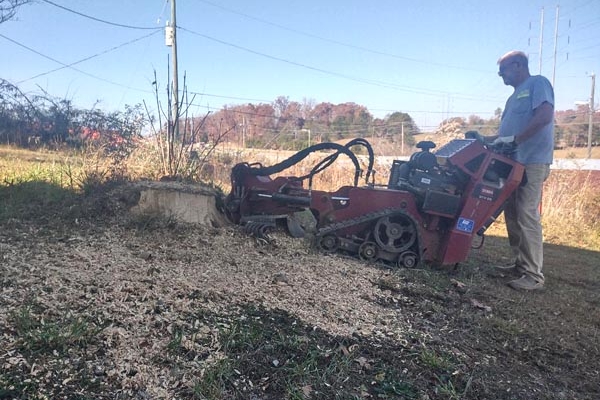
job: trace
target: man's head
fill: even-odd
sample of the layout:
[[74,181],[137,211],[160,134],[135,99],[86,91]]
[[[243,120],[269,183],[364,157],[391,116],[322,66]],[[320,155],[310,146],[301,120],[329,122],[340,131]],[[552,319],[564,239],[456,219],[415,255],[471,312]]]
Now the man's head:
[[503,78],[504,84],[516,87],[526,80],[530,75],[528,65],[528,59],[525,53],[521,51],[510,51],[498,59],[499,70],[498,75]]

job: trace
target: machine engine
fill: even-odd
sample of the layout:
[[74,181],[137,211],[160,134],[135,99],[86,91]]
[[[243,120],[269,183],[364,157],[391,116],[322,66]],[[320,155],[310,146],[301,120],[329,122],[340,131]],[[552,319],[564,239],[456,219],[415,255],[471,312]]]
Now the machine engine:
[[[268,167],[257,164],[240,163],[233,167],[231,177],[231,191],[225,201],[226,213],[232,222],[243,225],[251,232],[262,236],[279,222],[285,222],[291,235],[299,237],[310,233],[316,245],[326,252],[345,251],[369,261],[382,260],[406,267],[413,267],[423,262],[439,265],[457,264],[467,259],[475,235],[483,236],[485,231],[501,212],[505,201],[520,184],[524,175],[524,167],[507,156],[506,150],[487,145],[470,132],[465,139],[454,139],[433,153],[436,144],[426,141],[416,145],[420,150],[412,155],[408,161],[394,160],[387,185],[375,185],[373,168],[374,158],[370,144],[365,139],[355,139],[344,146],[333,143],[321,143],[303,150],[281,163]],[[312,189],[312,178],[333,163],[341,155],[347,155],[355,166],[354,182],[353,186],[343,186],[333,192]],[[318,151],[329,151],[323,159],[305,176],[270,178]],[[366,173],[361,170],[357,155],[352,150],[356,146],[365,147],[369,153]],[[312,223],[307,223],[297,216],[311,215]],[[364,175],[365,185],[358,186],[359,179]]]

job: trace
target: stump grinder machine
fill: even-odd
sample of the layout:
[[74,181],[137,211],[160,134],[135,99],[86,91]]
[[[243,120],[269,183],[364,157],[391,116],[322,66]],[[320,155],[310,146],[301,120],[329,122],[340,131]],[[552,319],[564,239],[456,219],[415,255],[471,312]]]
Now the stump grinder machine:
[[[258,163],[241,163],[234,166],[231,173],[231,191],[225,199],[225,211],[230,221],[244,226],[248,232],[260,237],[268,237],[269,230],[277,226],[286,226],[289,233],[295,237],[309,236],[319,248],[326,252],[347,252],[367,261],[383,260],[394,265],[411,268],[423,263],[438,265],[455,265],[466,260],[473,245],[475,235],[480,237],[479,247],[483,244],[484,233],[502,211],[504,202],[521,183],[524,177],[524,167],[507,156],[513,149],[485,144],[478,132],[467,132],[464,139],[454,139],[434,152],[435,144],[429,141],[418,142],[416,151],[407,161],[393,160],[387,185],[375,183],[374,156],[371,145],[364,139],[355,139],[344,145],[333,143],[321,143],[308,147],[274,166],[264,166]],[[343,186],[332,192],[313,189],[313,177],[327,168],[342,155],[350,159],[354,167],[353,185]],[[305,176],[283,176],[279,174],[306,158],[311,153],[323,154],[322,158]],[[361,169],[361,156],[352,151],[362,147],[367,150],[366,171]],[[363,177],[366,184],[358,185]]]

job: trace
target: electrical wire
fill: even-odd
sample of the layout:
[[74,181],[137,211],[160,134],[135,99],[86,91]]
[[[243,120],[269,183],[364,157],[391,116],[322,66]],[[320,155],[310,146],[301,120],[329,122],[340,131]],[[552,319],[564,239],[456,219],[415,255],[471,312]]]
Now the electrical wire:
[[[382,81],[366,79],[319,68],[263,53],[234,44],[181,27],[177,27],[182,31],[257,55],[318,72],[358,82],[401,91],[435,96],[450,95],[447,92],[404,86]],[[15,41],[1,34],[0,36],[24,48],[61,65],[63,67],[34,76],[19,82],[24,82],[66,68],[70,68],[78,72],[96,79],[121,87],[125,86],[90,74],[73,67],[73,66],[105,53],[155,34],[163,28],[153,27],[142,27],[116,23],[91,16],[60,5],[48,0],[42,0],[43,2],[88,19],[114,26],[131,29],[142,29],[155,31],[148,35],[70,64],[65,64]],[[336,41],[290,28],[235,11],[205,0],[197,0],[202,2],[248,18],[280,28],[317,39],[356,49],[386,56],[400,58],[412,61],[453,68],[453,66],[438,64],[396,55]],[[265,100],[216,95],[205,93],[195,93],[200,95],[238,100],[265,101]],[[458,98],[485,100],[478,97],[465,95],[458,93],[452,96]],[[149,93],[149,91],[133,88],[134,90]],[[595,46],[585,47],[585,50],[596,47]],[[420,111],[407,111],[414,114]],[[428,113],[437,113],[430,111],[422,111]],[[439,111],[438,113],[447,113],[447,111]],[[392,112],[397,110],[386,110]],[[593,2],[589,1],[586,5]]]
[[[98,80],[120,87],[126,87],[126,86],[91,74],[74,67],[68,64],[66,64],[56,59],[46,55],[38,51],[16,41],[0,33],[0,37],[13,43],[18,46],[23,48],[40,56],[61,65],[65,68],[69,68],[82,74],[92,78]],[[153,93],[151,91],[147,91],[140,89],[134,89],[137,91],[149,93]]]
[[275,56],[260,52],[238,45],[191,30],[181,26],[177,26],[179,30],[231,47],[263,57],[314,71],[333,76],[357,82],[376,86],[400,91],[433,96],[446,95],[447,92],[433,90],[414,88],[414,87],[398,85],[393,83],[386,82],[361,78],[332,71],[327,70]]
[[[111,52],[118,49],[142,40],[154,35],[159,32],[157,31],[148,34],[143,36],[139,38],[126,42],[119,45],[95,54],[75,62],[68,64],[63,64],[63,66],[34,76],[17,82],[19,84],[56,72],[63,69],[71,67],[89,60]],[[60,62],[49,57],[47,57],[36,51],[18,43],[12,40],[10,41],[21,46],[27,49],[27,50],[35,52],[37,54],[56,62]],[[0,35],[9,40],[6,36]]]
[[[207,106],[196,104],[190,104],[191,107],[202,108],[212,111],[227,113],[237,114],[251,117],[272,118],[273,114],[263,114],[249,111],[241,110],[236,107],[228,108],[222,108]],[[354,134],[365,134],[365,129],[364,124],[355,123],[353,124],[348,124],[345,132],[351,135]],[[276,133],[281,131],[273,127],[267,126],[261,126],[254,124],[255,127],[262,130]],[[387,123],[382,127],[389,128],[400,127],[408,121],[398,122]],[[444,113],[446,112],[417,111],[404,111],[403,114],[428,113]],[[476,114],[480,116],[486,114],[491,115],[494,113],[488,112],[458,112],[456,113],[469,114]],[[438,126],[422,126],[419,128],[435,128]],[[388,110],[391,112],[400,112],[397,110]],[[370,112],[368,108],[366,112]],[[490,127],[486,125],[482,127]]]
[[419,63],[430,65],[439,66],[447,68],[466,70],[487,73],[487,71],[471,68],[440,63],[413,58],[376,50],[339,41],[327,38],[279,24],[247,14],[240,12],[206,0],[196,0],[198,1],[223,10],[227,12],[242,16],[246,18],[284,30],[330,43],[349,48],[383,56]]
[[220,98],[235,100],[250,101],[256,101],[268,103],[271,103],[273,100],[258,99],[254,98],[249,98],[230,96],[211,94],[203,92],[199,92],[189,91],[189,94],[201,96]]
[[116,23],[91,16],[60,5],[53,2],[49,0],[40,0],[51,5],[69,12],[83,17],[89,19],[106,24],[119,27],[131,29],[145,30],[149,30],[158,29],[155,27],[144,27],[128,25],[124,24]]

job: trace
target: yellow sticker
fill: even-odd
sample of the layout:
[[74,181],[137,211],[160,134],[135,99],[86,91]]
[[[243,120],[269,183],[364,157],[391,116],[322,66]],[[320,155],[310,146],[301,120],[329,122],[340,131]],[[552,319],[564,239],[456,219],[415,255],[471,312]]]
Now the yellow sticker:
[[522,91],[517,94],[517,99],[519,99],[529,97],[530,94],[528,89]]

